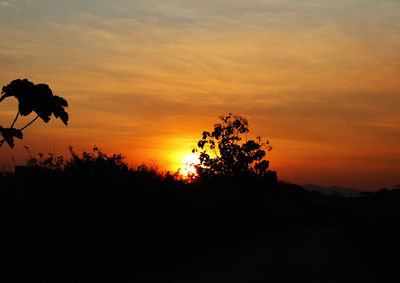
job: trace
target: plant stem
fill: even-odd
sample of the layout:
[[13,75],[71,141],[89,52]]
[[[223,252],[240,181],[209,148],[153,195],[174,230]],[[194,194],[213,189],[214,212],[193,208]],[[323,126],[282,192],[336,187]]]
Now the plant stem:
[[18,111],[16,116],[11,126],[10,127],[10,128],[14,128],[13,127],[19,116],[20,112]]
[[28,127],[30,125],[34,122],[39,118],[39,115],[30,122],[22,128],[19,130],[21,131]]

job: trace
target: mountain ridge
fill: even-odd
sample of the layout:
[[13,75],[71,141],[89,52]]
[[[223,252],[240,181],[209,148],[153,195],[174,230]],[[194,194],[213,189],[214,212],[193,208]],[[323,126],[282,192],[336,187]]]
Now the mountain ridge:
[[301,185],[305,190],[310,191],[315,191],[328,195],[339,194],[345,197],[359,197],[363,195],[364,191],[359,190],[351,188],[347,188],[338,186],[323,186],[312,184],[304,184],[302,185]]

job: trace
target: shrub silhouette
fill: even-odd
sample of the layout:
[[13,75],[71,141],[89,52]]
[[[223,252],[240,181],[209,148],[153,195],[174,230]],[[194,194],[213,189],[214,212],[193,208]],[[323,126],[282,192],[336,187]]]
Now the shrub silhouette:
[[[48,85],[44,84],[35,84],[25,79],[18,79],[5,86],[3,86],[0,99],[0,103],[7,97],[13,96],[19,101],[17,115],[9,128],[4,128],[0,125],[0,135],[4,138],[0,142],[0,148],[5,141],[12,149],[14,146],[14,138],[22,139],[23,137],[22,131],[34,122],[40,117],[45,123],[49,122],[52,114],[57,118],[60,118],[65,125],[67,125],[69,117],[64,108],[68,106],[68,102],[64,98],[54,95]],[[32,113],[33,111],[38,115],[33,120],[23,127],[19,129],[15,129],[14,126],[19,116],[19,115],[26,116]]]
[[66,171],[73,172],[77,173],[78,172],[94,176],[110,176],[117,175],[121,173],[125,173],[129,171],[128,165],[125,161],[125,156],[118,154],[109,155],[103,152],[96,147],[94,147],[92,153],[88,152],[83,152],[81,157],[73,151],[72,147],[70,147],[69,150],[71,154],[72,158],[64,164],[64,170]]
[[249,132],[247,120],[244,117],[237,115],[230,114],[220,117],[221,123],[215,124],[213,132],[204,131],[202,135],[202,139],[197,142],[198,149],[193,149],[193,153],[200,152],[199,160],[200,164],[195,166],[200,177],[225,176],[239,177],[250,176],[263,177],[271,173],[268,169],[269,165],[269,161],[265,160],[266,151],[270,151],[272,148],[268,141],[263,142],[259,136],[254,140],[247,140],[247,133]]

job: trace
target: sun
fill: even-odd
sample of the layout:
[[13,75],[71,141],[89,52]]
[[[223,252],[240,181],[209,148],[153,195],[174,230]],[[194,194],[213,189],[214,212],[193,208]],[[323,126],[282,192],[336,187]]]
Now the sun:
[[197,176],[197,171],[196,173],[195,165],[196,165],[200,164],[199,157],[199,155],[195,154],[188,154],[182,157],[182,162],[183,164],[181,168],[181,174],[185,177],[193,176]]

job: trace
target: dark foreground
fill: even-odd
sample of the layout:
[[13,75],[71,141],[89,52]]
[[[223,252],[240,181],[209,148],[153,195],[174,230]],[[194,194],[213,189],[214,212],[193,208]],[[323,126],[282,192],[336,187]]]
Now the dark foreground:
[[116,282],[397,282],[400,246],[399,242],[400,190],[385,191],[355,199],[324,196],[318,193],[310,193],[295,185],[275,183],[267,180],[243,180],[221,179],[202,184],[185,184],[170,177],[160,178],[150,170],[118,172],[39,171],[32,174],[7,176],[0,179],[1,258],[5,261],[1,266],[2,282],[22,281],[59,282],[101,281]]

